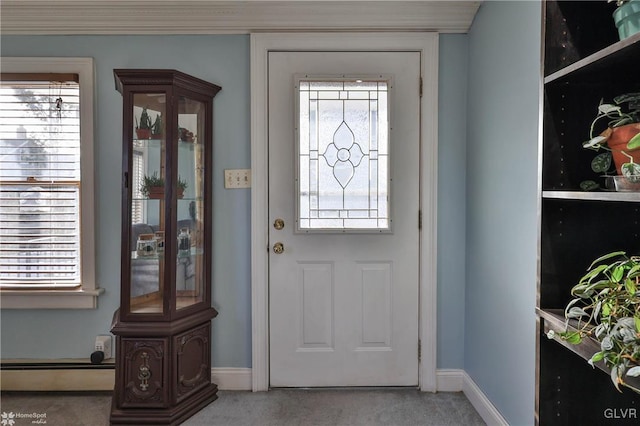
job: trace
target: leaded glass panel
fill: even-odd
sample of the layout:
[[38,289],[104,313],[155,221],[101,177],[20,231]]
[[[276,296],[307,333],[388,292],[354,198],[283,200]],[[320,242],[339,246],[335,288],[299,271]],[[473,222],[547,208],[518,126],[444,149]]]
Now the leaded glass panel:
[[301,231],[323,230],[336,231],[359,230],[386,231],[390,229],[389,204],[389,131],[388,80],[329,80],[302,79],[298,81],[298,115],[297,142],[298,164],[297,228]]

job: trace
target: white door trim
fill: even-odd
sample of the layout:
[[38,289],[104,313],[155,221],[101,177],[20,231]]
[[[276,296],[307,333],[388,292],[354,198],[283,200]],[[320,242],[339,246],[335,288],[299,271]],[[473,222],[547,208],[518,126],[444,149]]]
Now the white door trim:
[[251,163],[252,181],[251,202],[252,350],[252,391],[266,391],[269,387],[269,360],[268,241],[268,104],[268,51],[312,51],[316,50],[343,51],[355,50],[364,51],[421,51],[421,72],[423,83],[421,105],[420,189],[422,218],[422,231],[420,237],[420,302],[419,333],[422,349],[422,355],[419,371],[419,382],[421,391],[436,392],[437,288],[437,138],[438,86],[438,33],[260,33],[251,35]]

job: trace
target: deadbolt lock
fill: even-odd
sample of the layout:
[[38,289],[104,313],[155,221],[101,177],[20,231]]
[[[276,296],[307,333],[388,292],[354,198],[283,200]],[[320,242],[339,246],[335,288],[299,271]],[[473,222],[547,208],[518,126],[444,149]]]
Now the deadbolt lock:
[[273,252],[276,254],[282,254],[284,251],[284,245],[280,242],[278,242],[274,244],[273,248]]
[[274,224],[273,225],[276,230],[280,230],[284,228],[284,220],[279,218],[277,218],[274,222]]

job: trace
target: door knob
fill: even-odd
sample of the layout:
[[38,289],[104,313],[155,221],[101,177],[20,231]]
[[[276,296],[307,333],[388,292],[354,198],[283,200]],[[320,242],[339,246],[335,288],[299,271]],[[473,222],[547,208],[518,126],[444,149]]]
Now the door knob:
[[273,225],[276,230],[280,230],[284,228],[284,220],[280,218],[279,218],[275,220]]
[[278,242],[274,244],[273,248],[273,252],[276,254],[282,254],[284,251],[284,245],[280,242]]

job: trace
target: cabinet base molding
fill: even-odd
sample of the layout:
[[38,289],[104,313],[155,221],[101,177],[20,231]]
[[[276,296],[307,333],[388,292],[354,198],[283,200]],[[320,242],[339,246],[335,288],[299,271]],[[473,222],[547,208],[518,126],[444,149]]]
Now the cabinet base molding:
[[211,384],[204,390],[190,397],[185,399],[180,403],[168,409],[161,408],[155,409],[146,408],[141,410],[129,409],[120,410],[114,405],[116,398],[113,399],[110,421],[112,425],[172,425],[179,425],[187,419],[218,398],[217,393],[218,389],[215,384]]

